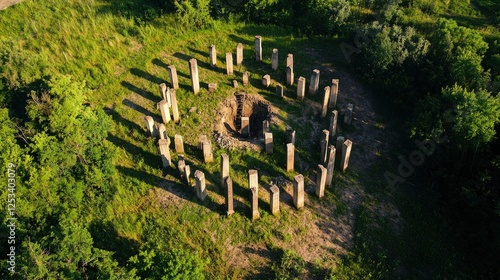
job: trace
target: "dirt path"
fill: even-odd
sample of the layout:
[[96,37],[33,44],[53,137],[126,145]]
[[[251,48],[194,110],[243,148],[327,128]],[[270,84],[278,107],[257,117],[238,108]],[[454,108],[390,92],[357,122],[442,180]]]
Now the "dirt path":
[[21,2],[24,0],[0,0],[0,10],[3,10],[10,6],[15,4],[19,2]]

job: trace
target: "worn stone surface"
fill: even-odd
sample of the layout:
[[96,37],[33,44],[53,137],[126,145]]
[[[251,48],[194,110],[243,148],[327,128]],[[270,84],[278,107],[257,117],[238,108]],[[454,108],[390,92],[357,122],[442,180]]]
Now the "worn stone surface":
[[202,150],[203,148],[203,143],[207,141],[208,141],[208,139],[207,135],[206,135],[202,134],[204,135],[199,135],[198,145],[198,149]]
[[331,186],[332,185],[333,175],[335,163],[336,149],[334,145],[329,145],[328,152],[328,159],[326,169],[327,167],[327,173],[326,184],[327,186]]
[[209,56],[210,66],[215,67],[217,63],[217,57],[215,44],[214,46],[213,44],[209,46]]
[[196,170],[194,174],[196,185],[196,193],[198,198],[202,201],[206,198],[207,194],[205,178],[205,176],[203,172],[199,170]]
[[249,137],[250,135],[250,122],[249,117],[241,117],[241,134],[246,137]]
[[227,154],[223,153],[222,155],[221,153],[221,185],[220,183],[221,188],[224,188],[224,183],[227,177],[228,178],[229,176],[229,167],[230,169],[229,161],[229,157]]
[[326,115],[328,110],[328,105],[330,94],[330,87],[328,86],[327,85],[324,89],[324,94],[322,107],[322,111],[321,115],[323,119]]
[[339,79],[332,79],[332,84],[330,92],[329,108],[335,108],[337,105],[338,89],[339,83]]
[[314,69],[312,73],[311,78],[309,89],[309,94],[314,95],[318,92],[319,88],[320,74],[320,70],[316,69]]
[[280,97],[283,97],[284,96],[284,92],[283,87],[282,85],[278,83],[277,85],[276,83],[276,95]]
[[264,120],[262,123],[262,133],[261,135],[263,139],[265,137],[265,133],[271,132],[270,131],[270,124],[269,120]]
[[315,192],[318,197],[318,198],[322,198],[324,196],[327,173],[327,169],[324,166],[320,164],[317,169],[316,186]]
[[169,168],[172,162],[171,163],[171,158],[169,148],[169,140],[165,139],[160,139],[158,142],[162,161],[162,165],[164,169],[167,168]]
[[265,133],[264,140],[265,138],[265,148],[266,154],[272,154],[273,152],[273,134],[268,132],[269,133]]
[[306,80],[303,76],[299,77],[297,84],[297,99],[302,100],[304,100],[305,96],[305,88]]
[[186,165],[184,169],[184,179],[185,179],[188,186],[191,187],[191,170],[189,165]]
[[233,73],[233,58],[232,53],[228,52],[227,54],[226,52],[226,74],[228,75],[232,75]]
[[234,205],[233,194],[233,183],[230,177],[229,176],[225,178],[224,183],[225,199],[226,211],[226,215],[228,216],[233,214],[234,212],[234,208],[233,203]]
[[258,171],[256,170],[249,170],[248,173],[248,181],[250,192],[251,210],[251,214],[252,220],[259,219],[260,217],[258,206]]
[[174,134],[174,142],[175,150],[177,154],[182,154],[186,153],[184,151],[183,137],[180,135],[176,134],[175,136]]
[[185,173],[185,166],[186,168],[185,159],[184,161],[183,157],[179,157],[179,158],[178,162],[177,167],[179,174],[181,180],[184,179]]
[[[335,146],[336,146],[336,150],[341,154],[342,148],[342,146],[345,140],[343,136],[337,136]],[[340,166],[341,156],[340,156],[336,158],[337,169],[340,169],[341,165]]]
[[293,195],[293,202],[296,209],[300,209],[304,207],[304,178],[302,174],[297,174],[299,175],[294,176],[293,189],[294,190]]
[[342,148],[342,153],[340,165],[340,170],[342,170],[342,172],[345,172],[348,166],[351,151],[352,147],[352,141],[348,139],[343,143]]
[[270,75],[267,74],[263,76],[262,81],[263,86],[267,87],[271,86],[270,85],[271,80]]
[[277,50],[276,48],[272,50],[272,59],[271,57],[272,63],[272,70],[276,71],[278,68],[278,48]]
[[240,66],[242,64],[243,60],[243,45],[242,43],[238,43],[236,49],[236,62],[237,66]]
[[293,67],[291,66],[287,66],[286,71],[286,85],[291,86],[293,85],[294,81],[294,76]]
[[209,92],[212,92],[216,90],[217,88],[217,84],[215,83],[210,83],[209,82],[208,87]]
[[286,171],[289,172],[294,170],[294,146],[292,143],[288,143],[287,145],[287,149],[286,158],[287,156],[286,163]]
[[293,70],[293,54],[289,53],[287,56],[286,65],[287,67],[291,67]]
[[159,83],[159,88],[160,94],[163,100],[167,101],[168,102],[169,102],[169,98],[167,98],[167,87],[165,83],[161,83],[160,85]]
[[348,125],[350,125],[352,123],[353,113],[353,104],[349,103],[347,106],[347,108],[344,117],[344,123]]
[[238,88],[238,84],[237,80],[233,80],[232,82],[233,84],[233,88]]
[[172,116],[175,123],[179,123],[180,119],[179,111],[178,108],[178,104],[176,96],[176,93],[174,89],[171,89],[170,92],[171,99],[172,105]]
[[190,68],[190,73],[192,85],[192,89],[194,93],[195,94],[199,93],[200,87],[199,77],[198,73],[198,69],[197,60],[194,58],[193,58],[189,60]]
[[155,133],[156,129],[154,121],[152,117],[150,116],[145,116],[144,119],[146,124],[146,128],[149,135],[153,137],[155,137],[157,133]]
[[280,200],[279,195],[280,197],[280,191],[278,186],[274,185],[270,188],[270,210],[273,215],[275,215],[279,214],[280,210]]
[[242,81],[244,86],[246,86],[250,83],[249,82],[250,73],[247,71],[243,73]]
[[213,162],[213,155],[211,142],[207,140],[208,141],[203,142],[202,145],[204,160],[205,163],[208,163]]
[[163,123],[167,123],[170,122],[171,119],[169,107],[166,101],[165,100],[161,100],[161,101],[157,103],[157,109],[160,110],[161,115]]
[[261,36],[255,36],[255,51],[256,61],[262,61],[262,40]]
[[327,140],[323,139],[321,139],[320,144],[320,164],[326,166],[328,159],[327,154],[328,156],[328,146],[329,142]]
[[168,69],[171,83],[171,87],[175,89],[178,89],[179,87],[178,78],[176,68],[174,65],[170,65],[169,67],[168,65]]
[[337,129],[338,112],[337,110],[333,110],[332,113],[330,120],[329,131],[329,135],[332,140],[335,135],[336,135]]
[[159,123],[157,130],[158,128],[158,131],[160,139],[164,139],[168,138],[166,131],[165,125],[162,122],[160,125]]
[[287,126],[286,129],[285,134],[286,132],[286,143],[293,143],[291,144],[295,145],[296,135],[296,131],[294,130],[289,126]]

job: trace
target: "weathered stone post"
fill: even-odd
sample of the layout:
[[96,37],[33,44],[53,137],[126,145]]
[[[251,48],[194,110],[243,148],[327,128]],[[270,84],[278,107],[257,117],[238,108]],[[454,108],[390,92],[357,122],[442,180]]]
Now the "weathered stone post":
[[217,83],[210,83],[209,82],[208,87],[209,92],[214,92],[217,88]]
[[238,88],[238,84],[237,80],[233,80],[233,88]]
[[276,86],[276,95],[280,97],[283,97],[284,94],[283,87],[280,83],[277,83]]
[[270,188],[270,209],[272,214],[274,215],[278,215],[280,211],[279,202],[280,204],[279,193],[279,188],[275,185]]
[[294,188],[293,199],[294,206],[298,209],[299,209],[303,208],[304,204],[304,178],[302,174],[299,174],[295,176],[294,175],[293,190]]
[[171,163],[171,158],[169,148],[169,140],[167,139],[160,139],[158,142],[162,161],[163,169],[169,168],[172,162]]
[[339,151],[340,155],[340,156],[336,158],[337,169],[340,169],[341,165],[340,164],[341,156],[342,146],[345,140],[343,136],[337,136],[336,142],[335,147],[336,145],[336,150]]
[[171,120],[170,111],[167,103],[165,100],[161,100],[161,101],[157,103],[157,109],[160,110],[162,118],[163,123],[167,123]]
[[286,171],[289,172],[294,170],[294,146],[292,143],[288,143],[287,146],[287,154],[286,167]]
[[[165,83],[161,83],[160,85],[159,83],[160,96],[161,94],[162,99],[168,102],[170,101],[168,97],[167,99],[167,87]],[[169,105],[170,107],[170,104]]]
[[249,117],[241,117],[241,134],[246,137],[249,137],[250,135],[250,124]]
[[209,141],[207,135],[199,135],[199,137],[198,146],[197,146],[199,150],[203,150],[203,143]]
[[266,154],[272,154],[273,152],[273,134],[268,132],[268,133],[263,134],[265,135],[265,148]]
[[229,167],[230,169],[229,162],[229,157],[227,154],[223,153],[222,155],[221,153],[221,188],[224,188],[224,183],[227,177],[228,178],[229,176]]
[[227,54],[226,52],[226,71],[227,75],[232,75],[233,73],[233,60],[232,53],[228,52]]
[[185,173],[185,159],[184,161],[183,157],[179,157],[178,164],[177,163],[177,168],[179,172],[179,175],[181,180],[184,179]]
[[258,171],[256,170],[249,170],[248,173],[249,175],[248,180],[249,184],[249,188],[251,192],[250,195],[252,220],[259,219],[260,216],[258,206]]
[[209,46],[209,55],[210,65],[213,67],[215,67],[217,62],[217,57],[215,44],[214,46],[213,44]]
[[193,58],[189,60],[190,68],[190,74],[192,83],[192,87],[194,94],[195,94],[199,93],[200,87],[198,71],[197,60],[194,58]]
[[261,36],[255,36],[255,47],[256,61],[262,61],[262,40]]
[[179,88],[178,78],[176,68],[174,65],[169,65],[168,68],[171,84],[172,88],[177,89]]
[[309,90],[309,94],[313,95],[316,94],[319,89],[320,71],[321,70],[315,69],[314,69],[312,74],[311,79]]
[[249,79],[250,73],[247,71],[243,73],[243,79],[242,77],[243,85],[246,86],[249,84]]
[[342,154],[341,161],[340,166],[341,164],[340,170],[341,168],[342,172],[345,172],[348,166],[350,156],[352,145],[352,141],[348,139],[343,143],[342,148]]
[[270,86],[270,80],[271,82],[270,75],[267,74],[263,76],[262,81],[263,86],[268,87]]
[[174,142],[175,150],[177,154],[184,154],[185,152],[184,153],[183,137],[180,135],[176,134],[175,136],[174,134]]
[[293,70],[293,54],[289,53],[287,56],[286,65],[287,67],[291,67]]
[[150,116],[144,116],[144,121],[145,119],[148,134],[153,137],[156,136],[157,133],[154,121],[152,117]]
[[324,89],[324,95],[322,107],[322,113],[321,115],[323,119],[326,116],[327,112],[329,99],[330,93],[330,87],[326,86]]
[[353,113],[353,104],[349,103],[347,106],[347,109],[345,113],[344,119],[344,123],[348,125],[350,125],[352,123]]
[[237,45],[236,52],[236,62],[237,66],[240,66],[242,64],[243,58],[243,47],[242,43],[238,43]]
[[278,49],[274,48],[276,49],[273,49],[272,54],[272,70],[276,71],[278,68]]
[[287,126],[286,129],[286,143],[291,143],[295,145],[296,135],[296,131],[291,128],[292,127]]
[[318,198],[322,198],[324,195],[326,181],[327,173],[327,169],[322,165],[318,165],[317,175],[316,180],[316,189],[315,191]]
[[333,139],[333,138],[336,134],[337,129],[338,111],[333,109],[331,119],[330,118],[329,134],[330,138]]
[[207,194],[206,187],[205,176],[203,172],[199,170],[198,170],[196,171],[195,171],[194,175],[196,183],[196,189],[197,197],[202,201],[206,198]]
[[303,76],[299,77],[297,85],[297,98],[300,100],[304,100],[305,94],[305,88],[306,80]]
[[179,123],[180,119],[178,107],[178,103],[176,97],[176,93],[174,89],[171,89],[170,92],[171,99],[172,105],[172,111],[173,119],[175,123]]
[[207,163],[213,162],[213,155],[211,143],[210,141],[206,141],[202,143],[203,154],[204,158],[204,162]]
[[287,66],[286,71],[286,83],[288,86],[292,86],[294,82],[294,76],[293,67],[291,66]]
[[332,184],[333,175],[335,162],[336,150],[335,146],[334,145],[330,145],[328,151],[328,160],[326,168],[327,170],[326,184],[327,186],[331,186]]
[[328,159],[327,154],[328,156],[328,147],[329,141],[324,139],[321,139],[320,144],[321,151],[320,160],[320,164],[324,165],[325,166],[327,165]]
[[165,125],[162,122],[160,125],[159,123],[157,130],[158,128],[158,131],[160,139],[166,139],[168,137],[166,131]]
[[188,186],[191,187],[191,178],[190,180],[191,173],[190,166],[188,165],[186,165],[184,169],[184,177]]
[[330,93],[329,108],[335,108],[337,104],[338,90],[339,83],[339,79],[332,79],[332,84]]
[[234,213],[233,202],[233,184],[231,179],[229,176],[225,178],[224,183],[225,196],[226,212],[227,216],[231,215]]
[[268,120],[264,120],[262,123],[262,138],[266,137],[265,136],[265,132],[266,133],[270,132],[270,122]]

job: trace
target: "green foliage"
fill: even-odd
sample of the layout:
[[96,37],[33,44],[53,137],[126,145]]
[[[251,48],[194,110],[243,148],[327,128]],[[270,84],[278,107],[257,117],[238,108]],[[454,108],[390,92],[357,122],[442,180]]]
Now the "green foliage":
[[210,0],[177,0],[174,2],[178,18],[181,24],[186,28],[196,29],[205,28],[212,26],[213,20],[210,14]]
[[284,280],[292,280],[301,279],[301,276],[303,276],[306,270],[306,266],[304,260],[295,252],[291,250],[285,249],[281,258],[278,264],[273,264],[272,269],[274,273],[275,279]]

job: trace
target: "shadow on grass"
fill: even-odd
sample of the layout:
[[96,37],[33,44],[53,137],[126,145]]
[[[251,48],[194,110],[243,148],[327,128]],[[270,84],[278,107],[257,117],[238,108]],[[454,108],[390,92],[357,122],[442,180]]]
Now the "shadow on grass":
[[149,91],[139,88],[132,84],[126,81],[122,81],[121,84],[122,86],[131,91],[142,96],[143,97],[150,100],[154,102],[158,102],[162,99],[161,98],[159,95],[157,96]]
[[144,115],[148,116],[152,116],[155,121],[160,122],[160,118],[156,114],[149,110],[139,105],[128,99],[124,99],[122,102],[124,105]]
[[131,68],[130,71],[130,73],[136,76],[147,80],[158,85],[162,83],[166,82],[166,81],[158,77],[148,73],[140,69],[136,68]]
[[[165,63],[161,60],[157,58],[156,58],[152,60],[152,63],[160,67],[165,68],[168,72],[168,67],[171,66]],[[186,74],[182,73],[184,72],[179,71],[178,67],[176,66],[176,71],[178,76],[184,77],[190,79],[190,76]],[[171,86],[172,86],[171,83],[167,83]],[[175,66],[176,65],[172,64],[173,65]]]
[[129,128],[130,131],[144,131],[144,128],[143,128],[139,125],[133,122],[122,117],[119,113],[112,109],[106,108],[104,108],[105,113],[110,116],[111,116],[114,121],[123,125],[128,128]]
[[115,146],[123,148],[124,150],[132,155],[140,155],[141,158],[144,159],[144,163],[151,167],[155,169],[161,169],[161,159],[159,154],[154,154],[150,152],[146,151],[139,147],[125,140],[115,136],[109,135],[107,139],[115,145]]

